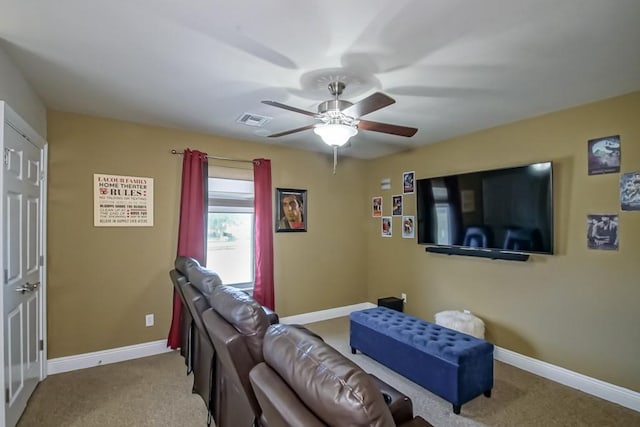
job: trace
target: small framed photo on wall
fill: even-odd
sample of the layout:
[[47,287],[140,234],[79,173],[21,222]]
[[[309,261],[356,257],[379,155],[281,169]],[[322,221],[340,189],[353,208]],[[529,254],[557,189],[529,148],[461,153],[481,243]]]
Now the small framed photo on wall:
[[384,216],[382,217],[381,218],[381,236],[384,237],[392,237],[392,217],[390,216]]
[[401,195],[396,195],[392,196],[392,215],[395,216],[401,216],[403,212],[403,196]]
[[636,211],[640,210],[640,172],[622,173],[620,180],[620,195],[621,209],[628,211]]
[[415,236],[415,220],[414,216],[403,216],[402,219],[402,237],[404,238],[413,239]]
[[619,242],[618,228],[619,222],[619,218],[617,214],[589,214],[587,217],[587,244],[589,249],[606,250],[618,250]]
[[383,200],[382,196],[376,196],[372,198],[372,217],[381,217],[382,215]]
[[275,224],[276,232],[307,232],[307,190],[294,189],[276,188],[276,220]]
[[403,173],[403,194],[412,194],[414,193],[415,185],[415,171],[409,171]]
[[613,135],[611,136],[594,139],[588,141],[588,174],[592,175],[614,173],[620,172],[621,148],[620,135]]

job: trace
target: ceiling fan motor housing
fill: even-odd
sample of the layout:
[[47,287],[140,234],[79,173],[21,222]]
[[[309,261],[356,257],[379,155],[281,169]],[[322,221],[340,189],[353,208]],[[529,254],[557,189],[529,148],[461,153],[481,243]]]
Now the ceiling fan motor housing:
[[318,109],[318,114],[323,114],[332,111],[340,111],[345,109],[353,105],[351,102],[343,100],[329,100],[323,102],[319,104]]

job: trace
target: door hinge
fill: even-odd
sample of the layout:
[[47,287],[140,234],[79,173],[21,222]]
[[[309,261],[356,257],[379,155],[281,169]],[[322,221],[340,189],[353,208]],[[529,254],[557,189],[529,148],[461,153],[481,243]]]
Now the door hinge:
[[43,266],[44,260],[44,259],[43,255],[40,255],[39,258],[39,265],[42,266]]
[[4,150],[3,161],[5,166],[7,166],[9,161],[9,148],[5,148]]
[[44,350],[44,342],[41,338],[41,340],[39,340],[39,350],[42,351]]
[[9,389],[7,388],[5,388],[5,403],[9,404]]
[[4,282],[5,284],[8,283],[8,270],[6,269],[4,269]]

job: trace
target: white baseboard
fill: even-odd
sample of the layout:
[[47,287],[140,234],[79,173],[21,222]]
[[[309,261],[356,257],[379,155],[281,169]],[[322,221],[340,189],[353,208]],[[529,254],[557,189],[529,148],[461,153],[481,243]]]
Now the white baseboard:
[[344,316],[348,316],[351,312],[374,307],[377,305],[367,302],[357,304],[312,312],[280,318],[280,323],[293,324],[304,324],[316,322]]
[[[640,393],[577,373],[506,349],[495,346],[494,353],[494,359],[548,379],[631,409],[640,412]],[[152,342],[145,343],[96,352],[47,360],[47,371],[49,375],[145,357],[173,351],[166,346],[166,339]],[[355,311],[375,307],[373,303],[366,302],[357,304],[280,318],[280,323],[297,324],[306,324],[346,316]]]
[[50,375],[97,366],[125,361],[159,354],[174,351],[167,347],[167,339],[101,351],[51,359],[47,361],[47,374]]
[[574,372],[506,349],[495,346],[494,351],[494,359],[503,362],[534,374],[573,388],[639,412],[640,412],[640,393]]

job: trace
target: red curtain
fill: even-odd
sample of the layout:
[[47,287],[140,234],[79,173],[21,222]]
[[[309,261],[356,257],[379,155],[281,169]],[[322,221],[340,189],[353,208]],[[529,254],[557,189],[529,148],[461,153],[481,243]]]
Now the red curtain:
[[[177,255],[195,258],[201,265],[206,265],[206,239],[207,191],[208,167],[206,153],[185,149],[183,155],[182,185],[181,190],[180,215]],[[174,289],[173,302],[173,310],[172,321],[166,345],[172,349],[180,348],[181,342],[180,318],[182,311],[182,303]]]
[[254,298],[257,302],[275,311],[273,263],[273,234],[272,207],[272,188],[270,159],[255,159],[253,162],[254,168],[255,246]]

